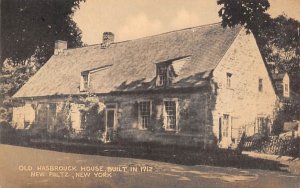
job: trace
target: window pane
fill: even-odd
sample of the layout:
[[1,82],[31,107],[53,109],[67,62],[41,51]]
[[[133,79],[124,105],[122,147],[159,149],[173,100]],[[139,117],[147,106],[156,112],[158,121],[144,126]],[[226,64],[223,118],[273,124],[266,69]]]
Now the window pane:
[[285,91],[288,92],[288,84],[285,84]]
[[231,85],[231,78],[232,74],[231,73],[227,73],[227,87],[229,87],[230,89]]
[[84,89],[87,89],[88,87],[88,83],[89,79],[88,81],[88,75],[83,75],[83,85]]
[[142,128],[145,129],[149,127],[150,119],[150,101],[144,101],[139,103],[139,117],[141,118],[140,120]]
[[80,127],[81,129],[85,129],[86,127],[86,119],[87,121],[86,117],[87,119],[86,114],[85,112],[81,112],[80,114],[81,118],[81,122]]
[[166,117],[167,122],[166,127],[168,129],[176,129],[176,102],[174,101],[165,101],[165,105]]
[[168,66],[166,65],[161,65],[157,66],[157,75],[159,80],[158,84],[160,85],[158,86],[163,86],[167,85],[168,73]]
[[261,92],[263,89],[263,80],[261,79],[259,79],[259,91]]

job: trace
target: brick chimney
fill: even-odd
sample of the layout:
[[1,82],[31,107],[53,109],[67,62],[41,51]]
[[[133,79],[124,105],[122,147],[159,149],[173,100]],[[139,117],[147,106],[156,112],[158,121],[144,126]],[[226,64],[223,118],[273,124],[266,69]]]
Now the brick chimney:
[[54,55],[58,55],[62,53],[63,53],[63,51],[67,49],[67,41],[58,40],[56,41],[55,42]]
[[110,46],[110,44],[114,43],[114,34],[111,32],[104,32],[103,35],[102,43],[101,44],[101,48],[106,48]]

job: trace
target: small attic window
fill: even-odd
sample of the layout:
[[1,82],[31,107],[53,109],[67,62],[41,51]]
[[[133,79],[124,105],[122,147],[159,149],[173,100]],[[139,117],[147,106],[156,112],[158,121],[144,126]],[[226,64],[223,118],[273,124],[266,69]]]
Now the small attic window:
[[284,83],[284,97],[289,97],[290,96],[289,85],[288,83]]
[[284,88],[285,92],[289,92],[289,89],[288,84],[284,84]]
[[81,76],[81,78],[80,91],[87,91],[89,87],[89,73],[82,73]]
[[282,79],[282,80],[283,96],[286,97],[290,97],[291,88],[290,87],[290,82],[289,75],[286,73],[285,73]]
[[167,64],[160,64],[162,65],[157,65],[157,86],[165,86],[169,85],[168,78],[169,80],[168,73],[169,72],[168,69],[169,65]]
[[82,71],[81,74],[80,87],[80,91],[83,92],[88,90],[90,86],[90,80],[91,74],[97,73],[97,72],[106,70],[110,68],[111,66],[112,68],[112,64],[108,64],[110,65],[106,65],[98,67],[97,67],[87,70]]
[[174,77],[178,76],[182,68],[184,67],[185,63],[191,60],[191,57],[189,56],[185,56],[178,58],[169,60],[159,63],[156,64],[156,85],[157,87],[168,86],[172,84],[172,81]]

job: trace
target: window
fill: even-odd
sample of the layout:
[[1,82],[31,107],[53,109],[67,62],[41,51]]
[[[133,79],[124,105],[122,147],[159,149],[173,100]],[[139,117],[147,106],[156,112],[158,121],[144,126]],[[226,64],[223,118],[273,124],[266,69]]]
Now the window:
[[176,118],[177,120],[176,109],[176,101],[175,101],[169,100],[171,101],[164,101],[165,118],[166,122],[165,120],[165,126],[166,130],[175,130],[177,125]]
[[87,113],[85,112],[80,112],[80,121],[81,119],[80,124],[80,129],[85,130],[87,122]]
[[86,74],[82,74],[81,77],[81,84],[80,91],[86,91],[88,89],[89,85],[89,75],[87,72]]
[[261,92],[263,91],[263,79],[259,79],[258,89],[260,93]]
[[289,88],[288,84],[284,84],[284,92],[287,93],[289,92]]
[[146,129],[149,128],[151,112],[151,102],[149,101],[143,101],[139,102],[139,118],[140,124],[142,129]]
[[290,96],[289,89],[289,84],[288,83],[284,83],[283,86],[284,87],[283,90],[283,96],[285,97],[289,97]]
[[231,80],[232,74],[231,73],[227,73],[227,88],[231,88]]
[[263,134],[261,135],[266,135],[267,133],[267,128],[268,122],[267,118],[262,117],[258,117],[257,120],[257,128],[256,133]]
[[163,65],[157,65],[157,86],[164,86],[168,85],[168,66],[165,64],[161,64]]
[[169,86],[171,83],[172,85],[172,79],[180,74],[180,72],[185,65],[186,63],[191,61],[191,57],[189,56],[183,56],[173,59],[171,59],[157,63],[156,66],[156,86],[161,86],[159,87],[165,86]]
[[87,89],[89,84],[88,85],[89,78],[88,80],[88,75],[83,75],[83,86],[86,90]]

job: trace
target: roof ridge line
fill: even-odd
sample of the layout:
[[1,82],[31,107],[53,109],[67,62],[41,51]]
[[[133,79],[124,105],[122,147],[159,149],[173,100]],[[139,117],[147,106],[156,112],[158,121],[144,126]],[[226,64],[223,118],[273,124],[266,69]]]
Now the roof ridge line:
[[[216,22],[214,23],[213,23],[201,25],[190,27],[168,31],[161,33],[156,34],[142,37],[134,39],[121,41],[112,43],[113,44],[111,45],[116,44],[127,42],[134,41],[147,38],[151,37],[158,36],[171,33],[175,32],[188,30],[198,28],[206,27],[216,25],[222,23],[220,22]],[[72,48],[66,49],[66,51],[71,50],[84,48],[86,47],[99,46],[102,44],[92,44],[90,45],[79,47]]]
[[146,36],[130,40],[122,41],[120,41],[120,43],[123,42],[132,41],[142,39],[151,37],[156,36],[162,35],[175,32],[188,30],[198,28],[206,27],[219,24],[220,23],[222,22],[215,22],[217,23],[212,23],[208,24],[195,26],[186,28],[178,29],[170,31],[168,31],[161,33],[148,36]]

